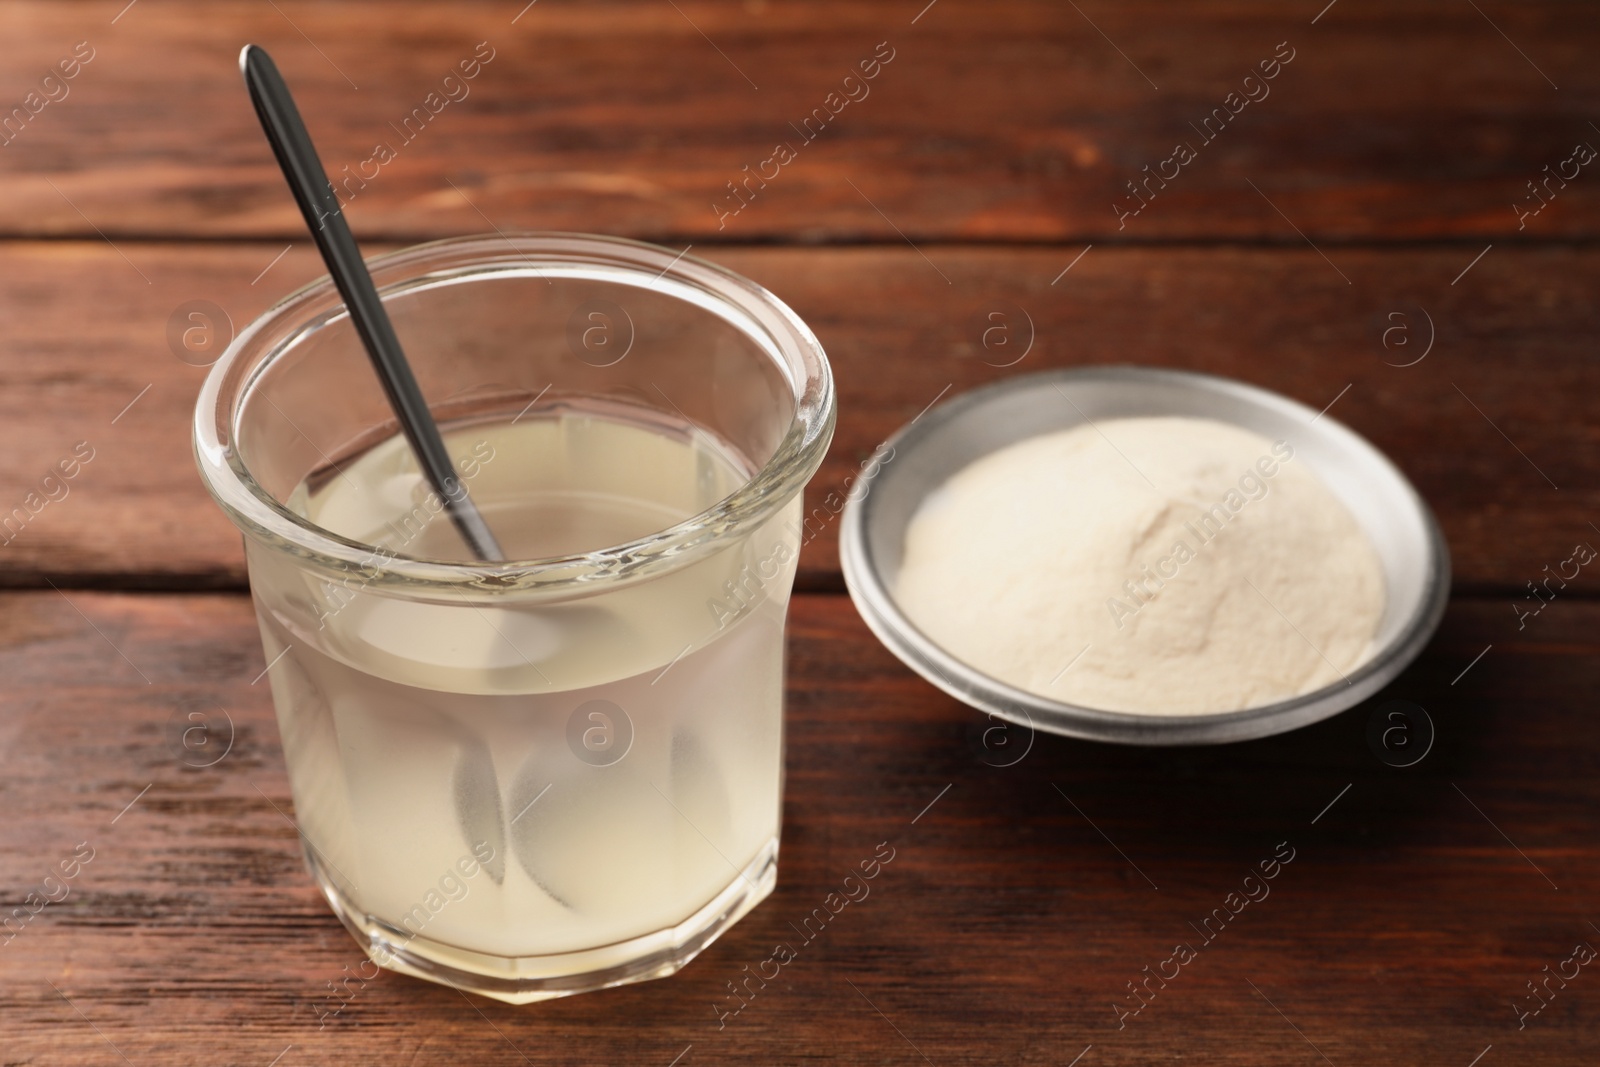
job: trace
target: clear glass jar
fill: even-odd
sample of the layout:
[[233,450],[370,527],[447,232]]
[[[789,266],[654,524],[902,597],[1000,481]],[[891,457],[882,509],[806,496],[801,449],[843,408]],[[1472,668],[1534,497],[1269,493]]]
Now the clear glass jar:
[[209,373],[197,405],[194,444],[205,484],[242,533],[306,862],[335,912],[378,965],[519,1003],[673,973],[770,892],[775,882],[782,792],[784,621],[801,539],[801,491],[829,445],[835,416],[831,372],[817,339],[790,309],[755,284],[698,259],[636,242],[563,233],[446,239],[373,260],[373,276],[463,479],[513,561],[472,562],[414,464],[338,295],[327,278],[295,293],[245,329]]

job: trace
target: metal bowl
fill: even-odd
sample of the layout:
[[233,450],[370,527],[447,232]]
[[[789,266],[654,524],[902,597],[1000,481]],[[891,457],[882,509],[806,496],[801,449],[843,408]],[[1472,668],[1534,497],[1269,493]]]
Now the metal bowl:
[[[968,704],[1020,725],[1069,736],[1128,744],[1173,745],[1226,743],[1282,733],[1328,718],[1369,698],[1397,676],[1422,650],[1440,623],[1450,586],[1448,551],[1433,514],[1401,472],[1374,446],[1330,417],[1280,395],[1239,382],[1199,373],[1116,365],[1023,375],[957,396],[913,420],[885,442],[865,469],[843,511],[840,550],[847,587],[866,623],[892,652],[931,683]],[[1371,657],[1341,681],[1300,697],[1232,712],[1166,716],[1103,710],[1059,702],[1010,686],[967,665],[921,632],[902,612],[893,595],[907,525],[925,497],[970,462],[1020,440],[1098,420],[1142,416],[1186,416],[1222,421],[1294,445],[1296,462],[1308,465],[1350,512],[1379,555],[1386,586],[1386,602]]]

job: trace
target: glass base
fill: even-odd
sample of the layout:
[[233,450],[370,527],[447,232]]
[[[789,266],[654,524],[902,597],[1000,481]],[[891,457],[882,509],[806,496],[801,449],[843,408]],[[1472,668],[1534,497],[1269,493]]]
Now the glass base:
[[465,950],[414,934],[363,912],[335,886],[312,851],[304,849],[307,866],[336,915],[375,964],[385,969],[479,994],[511,1004],[522,1004],[668,976],[679,970],[772,892],[776,882],[778,842],[774,838],[724,891],[679,924],[635,938],[586,950],[538,956],[506,957]]

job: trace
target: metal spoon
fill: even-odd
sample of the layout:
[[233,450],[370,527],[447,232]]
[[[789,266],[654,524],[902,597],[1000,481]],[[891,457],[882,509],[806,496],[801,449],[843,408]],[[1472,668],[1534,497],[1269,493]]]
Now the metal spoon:
[[241,51],[240,68],[264,131],[369,356],[403,432],[428,482],[444,501],[447,512],[471,551],[481,560],[504,561],[505,555],[456,473],[436,425],[342,213],[342,209],[286,84],[265,49],[249,44]]

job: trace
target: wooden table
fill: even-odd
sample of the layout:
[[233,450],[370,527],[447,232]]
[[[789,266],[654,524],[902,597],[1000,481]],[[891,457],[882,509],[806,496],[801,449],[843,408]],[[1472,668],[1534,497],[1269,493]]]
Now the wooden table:
[[[1600,1053],[1600,977],[1570,961],[1578,944],[1600,945],[1599,578],[1586,569],[1531,618],[1526,584],[1600,536],[1600,434],[1594,414],[1600,179],[1573,148],[1600,144],[1600,30],[1590,8],[1558,3],[1309,0],[1188,4],[927,0],[311,3],[13,0],[0,11],[0,115],[13,115],[0,150],[0,512],[40,499],[51,467],[84,446],[94,457],[0,547],[0,904],[67,894],[0,934],[0,1064],[864,1063],[881,1064],[1593,1064]],[[686,247],[766,283],[817,329],[838,374],[841,423],[812,499],[837,491],[878,441],[941,396],[1029,370],[1119,361],[1198,368],[1255,382],[1330,412],[1388,451],[1438,512],[1454,557],[1456,592],[1438,639],[1387,693],[1341,717],[1286,736],[1216,749],[1136,750],[1017,733],[1012,766],[974,742],[985,720],[917,679],[872,639],[842,591],[833,528],[807,548],[792,613],[788,780],[781,879],[776,894],[674,979],[518,1009],[388,974],[357,984],[336,1016],[327,994],[361,959],[304,874],[236,534],[204,495],[190,459],[188,421],[204,366],[234,329],[319,270],[247,107],[234,57],[245,40],[267,45],[295,86],[333,172],[399,145],[349,209],[368,250],[489,228],[594,229]],[[881,878],[744,1006],[728,991],[882,841],[895,851]],[[1369,723],[1397,698],[1426,708],[1437,736],[1420,763],[1389,767],[1368,742]],[[1271,883],[1166,982],[1148,981],[1261,861],[1293,855]],[[818,108],[839,110],[775,177],[737,202],[727,192]],[[482,41],[492,54],[469,87],[405,140],[402,123]],[[232,733],[226,758],[198,768],[172,742],[173,723],[194,712]],[[886,54],[863,98],[836,107],[847,73]],[[216,334],[187,350],[170,340],[198,307]]]

